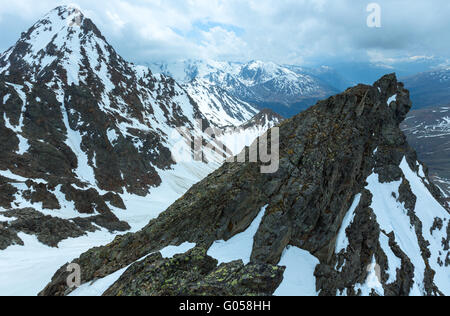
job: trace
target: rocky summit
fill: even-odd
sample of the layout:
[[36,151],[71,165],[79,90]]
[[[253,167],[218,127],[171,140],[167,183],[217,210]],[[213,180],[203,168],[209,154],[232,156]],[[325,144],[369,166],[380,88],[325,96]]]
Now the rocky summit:
[[[90,293],[109,295],[410,295],[450,295],[450,212],[444,206],[440,190],[429,180],[427,168],[417,160],[417,156],[399,127],[412,106],[408,92],[392,73],[382,78],[373,85],[358,85],[323,101],[280,125],[280,167],[275,174],[260,173],[260,163],[227,163],[193,187],[158,217],[139,232],[118,237],[109,245],[89,250],[73,262],[80,265],[83,285],[75,290],[67,287],[67,265],[60,268],[40,295],[79,295]],[[263,138],[274,132],[272,128]]]

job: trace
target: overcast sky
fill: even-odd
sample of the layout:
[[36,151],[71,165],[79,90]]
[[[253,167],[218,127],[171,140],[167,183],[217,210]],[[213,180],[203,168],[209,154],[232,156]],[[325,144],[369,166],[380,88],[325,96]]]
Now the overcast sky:
[[22,31],[27,30],[34,22],[56,6],[63,4],[77,3],[86,16],[90,17],[120,54],[129,60],[138,62],[196,58],[208,58],[221,60],[244,61],[254,59],[303,65],[324,64],[330,61],[367,61],[388,67],[394,66],[398,63],[412,63],[432,60],[435,65],[446,62],[450,49],[450,0],[413,1],[409,0],[389,0],[377,1],[381,9],[381,28],[368,28],[367,23],[367,5],[375,1],[353,0],[136,0],[130,1],[122,0],[94,1],[90,0],[66,1],[42,0],[0,0],[0,50],[4,51],[16,41]]

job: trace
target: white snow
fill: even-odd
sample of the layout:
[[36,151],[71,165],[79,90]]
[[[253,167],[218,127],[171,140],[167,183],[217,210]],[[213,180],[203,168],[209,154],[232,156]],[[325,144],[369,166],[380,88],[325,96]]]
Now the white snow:
[[23,87],[22,86],[10,83],[5,83],[7,84],[15,89],[22,101],[21,114],[18,125],[13,127],[8,118],[4,112],[4,119],[6,127],[14,132],[18,138],[19,142],[17,154],[22,155],[28,151],[30,147],[27,140],[22,136],[24,123],[24,119],[26,108],[26,94],[22,91]]
[[163,181],[161,186],[152,189],[150,194],[146,197],[142,197],[126,193],[121,195],[127,209],[126,211],[121,210],[114,207],[110,206],[114,213],[120,220],[125,221],[131,226],[131,232],[136,232],[143,228],[151,220],[155,218],[164,211],[196,183],[203,179],[210,173],[214,171],[219,166],[213,163],[207,164],[199,162],[194,162],[188,163],[182,162],[175,165],[173,169],[164,171],[158,170],[158,173]]
[[[408,164],[405,158],[404,158],[401,164],[401,168],[406,178],[410,182],[412,192],[417,196],[416,208],[415,211],[416,215],[421,221],[423,226],[422,231],[423,236],[430,244],[429,249],[431,253],[431,257],[429,261],[431,268],[436,272],[435,279],[435,283],[442,292],[446,295],[450,295],[450,268],[438,264],[438,259],[445,263],[446,255],[450,252],[444,251],[442,241],[447,238],[447,233],[446,229],[450,220],[450,215],[434,198],[421,180]],[[442,230],[436,230],[432,233],[430,232],[436,218],[442,219],[444,224]]]
[[[90,283],[83,284],[78,288],[72,292],[69,296],[100,296],[110,288],[126,271],[132,264],[111,274],[103,278]],[[171,258],[178,254],[184,253],[190,250],[196,246],[192,243],[184,243],[179,246],[169,246],[161,250],[160,252],[164,258]],[[150,254],[134,262],[140,262],[146,259]]]
[[390,105],[392,102],[396,102],[397,100],[397,94],[394,95],[388,99],[387,103],[390,107]]
[[424,179],[425,177],[424,168],[423,170],[423,166],[421,163],[419,166],[419,171],[418,175],[422,178]]
[[[373,194],[373,198],[371,207],[374,211],[381,229],[388,234],[394,232],[395,240],[403,252],[408,256],[415,268],[414,275],[414,284],[409,295],[418,296],[424,295],[424,276],[426,265],[422,256],[417,235],[405,208],[392,194],[398,197],[401,181],[389,183],[380,183],[376,174],[372,174],[367,180],[368,184],[367,189]],[[422,231],[423,236],[430,244],[431,257],[429,261],[431,268],[436,271],[435,282],[439,289],[446,295],[450,295],[450,269],[442,267],[438,264],[439,257],[444,263],[447,252],[443,250],[442,241],[446,236],[446,229],[450,216],[447,212],[434,198],[423,183],[420,177],[409,166],[404,157],[400,166],[411,187],[412,192],[417,196],[415,211],[416,216],[421,220],[423,226]],[[400,267],[399,259],[390,251],[386,237],[380,236],[380,243],[389,259],[389,283],[393,280],[396,269]],[[444,223],[443,229],[434,231],[432,235],[430,231],[433,225],[435,218],[441,218]]]
[[117,140],[119,137],[119,136],[114,129],[109,129],[107,132],[107,136],[109,141],[111,145],[115,145],[114,144]]
[[9,100],[10,96],[10,94],[6,94],[3,98],[3,104],[5,105],[8,100]]
[[414,278],[414,286],[412,294],[417,295],[423,295],[425,264],[422,259],[418,239],[414,227],[412,227],[410,219],[404,206],[393,197],[391,193],[395,193],[398,198],[399,194],[399,188],[401,181],[389,183],[380,183],[376,174],[372,174],[367,180],[368,184],[367,188],[373,195],[371,207],[377,217],[377,221],[381,229],[387,233],[394,233],[396,242],[403,251],[411,260],[415,267]]
[[178,61],[165,64],[155,64],[151,65],[153,71],[157,73],[161,72],[174,78],[179,82],[188,83],[195,79],[205,80],[214,85],[223,89],[232,95],[237,95],[246,94],[250,97],[255,97],[250,89],[255,86],[267,83],[274,86],[273,90],[282,91],[289,95],[295,96],[312,94],[320,88],[318,82],[312,77],[300,71],[302,70],[295,71],[287,67],[270,62],[254,61],[246,63],[219,62],[211,60],[201,61],[189,61]]
[[349,210],[344,218],[341,228],[338,234],[337,240],[336,242],[335,253],[338,254],[343,250],[347,249],[349,242],[346,234],[346,230],[353,222],[355,215],[355,211],[360,202],[361,194],[357,194],[359,195],[355,196],[354,200]]
[[96,185],[96,180],[94,171],[89,162],[88,156],[81,148],[82,140],[83,138],[80,132],[73,130],[70,126],[68,118],[68,114],[66,109],[64,105],[64,99],[60,98],[61,105],[61,109],[63,116],[63,121],[65,125],[67,133],[65,143],[72,151],[77,156],[78,162],[76,173],[81,180],[86,182],[92,185]]
[[268,129],[263,126],[258,126],[244,129],[242,128],[230,128],[225,130],[225,132],[217,137],[221,143],[225,145],[232,153],[234,155],[238,155],[247,146],[251,146],[254,141],[259,137],[263,135]]
[[15,218],[8,217],[1,215],[1,212],[0,214],[0,222],[10,222],[15,220]]
[[224,90],[219,89],[206,80],[196,80],[193,82],[186,85],[186,90],[198,105],[200,110],[210,122],[220,127],[233,126],[239,126],[245,123],[258,113],[258,110],[247,103],[233,97]]
[[11,246],[5,250],[0,252],[0,296],[34,296],[47,285],[58,268],[76,258],[82,253],[100,244],[106,244],[112,241],[116,237],[105,230],[94,232],[80,238],[63,240],[59,245],[59,248],[51,248],[39,242],[36,237],[20,233],[18,235],[24,242],[26,246]]
[[[4,251],[0,251],[0,271],[5,272],[0,274],[0,295],[35,295],[46,286],[57,269],[76,258],[81,254],[94,247],[105,245],[111,242],[117,235],[103,230],[80,238],[64,240],[59,244],[59,248],[51,248],[41,244],[34,236],[22,235],[26,246],[11,246]],[[152,189],[148,197],[143,197],[127,194],[121,195],[127,208],[125,211],[112,207],[111,208],[119,219],[127,221],[132,228],[129,232],[135,232],[141,229],[152,219],[156,217],[189,189],[194,184],[215,170],[219,166],[213,163],[207,164],[199,162],[177,164],[173,170],[158,171],[163,180],[161,187]],[[62,206],[62,210],[44,210],[36,204],[32,205],[20,198],[15,199],[23,207],[32,206],[43,214],[68,219],[78,217],[93,216],[80,214],[76,211],[73,202],[66,201],[58,186],[54,193]],[[0,171],[0,175],[20,181],[27,180],[8,171]],[[173,248],[169,247],[162,251],[165,256],[169,256]],[[16,184],[21,191],[26,188],[25,184]],[[14,273],[7,275],[8,271],[14,271]],[[15,283],[17,287],[11,290]]]
[[212,257],[216,259],[221,263],[226,263],[231,262],[237,260],[242,260],[245,265],[249,263],[253,247],[254,237],[260,225],[265,212],[268,205],[262,208],[258,215],[247,230],[241,233],[236,235],[227,241],[216,241],[209,249],[207,254]]
[[274,296],[316,296],[319,294],[316,290],[316,280],[314,273],[316,266],[320,263],[318,259],[312,255],[307,251],[300,249],[296,247],[290,246],[284,252],[278,266],[286,266],[286,269],[284,273],[284,278],[282,282],[275,292]]

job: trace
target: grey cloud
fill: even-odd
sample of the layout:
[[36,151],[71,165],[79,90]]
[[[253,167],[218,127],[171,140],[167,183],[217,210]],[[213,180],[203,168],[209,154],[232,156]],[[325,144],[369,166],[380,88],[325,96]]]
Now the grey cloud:
[[[269,60],[282,63],[314,63],[333,58],[370,60],[375,55],[380,63],[385,56],[387,64],[405,56],[438,56],[444,59],[449,58],[450,44],[446,39],[450,29],[450,2],[446,0],[434,0],[430,1],[382,0],[376,1],[382,7],[382,29],[371,29],[366,26],[366,7],[371,1],[337,0],[199,0],[186,1],[168,0],[163,1],[149,0],[128,1],[124,0],[94,1],[79,0],[78,3],[85,13],[92,18],[109,40],[126,59],[139,62],[165,59],[202,58],[213,58],[238,60],[257,59]],[[67,1],[43,0],[38,2],[29,0],[13,2],[0,0],[0,26],[2,33],[0,49],[4,50],[13,44],[16,36],[29,27],[41,16],[54,7]],[[220,24],[232,26],[241,31],[234,34],[231,28],[220,28]],[[209,25],[198,21],[207,21],[216,27],[197,29]]]

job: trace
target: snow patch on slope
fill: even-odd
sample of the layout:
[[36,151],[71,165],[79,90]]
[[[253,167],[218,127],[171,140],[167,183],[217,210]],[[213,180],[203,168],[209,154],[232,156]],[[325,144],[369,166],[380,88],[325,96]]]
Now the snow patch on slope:
[[372,262],[370,266],[369,267],[369,273],[367,278],[364,284],[359,284],[355,285],[354,289],[357,294],[359,290],[360,292],[361,290],[361,296],[370,296],[374,291],[377,295],[381,296],[384,296],[384,289],[379,279],[379,273],[380,272],[376,271],[377,267],[377,262],[376,264],[375,256],[373,256]]
[[347,228],[351,226],[355,217],[355,211],[358,206],[360,202],[361,194],[358,194],[354,199],[352,205],[344,218],[340,231],[339,231],[336,243],[335,253],[337,254],[339,253],[343,250],[347,249],[347,248],[349,244],[348,238],[346,232]]
[[236,235],[227,241],[216,241],[210,248],[207,253],[210,256],[218,260],[219,264],[231,262],[237,260],[242,260],[245,265],[249,263],[253,247],[254,237],[260,225],[265,212],[268,205],[262,208],[258,215],[246,231]]
[[[428,248],[431,253],[431,257],[429,260],[431,268],[436,272],[435,278],[435,282],[439,289],[446,295],[450,295],[450,268],[437,263],[440,258],[441,262],[445,262],[446,256],[446,252],[443,250],[442,241],[447,238],[447,234],[446,229],[450,220],[450,214],[436,201],[422,181],[410,167],[404,158],[400,167],[410,184],[412,192],[417,196],[416,208],[415,211],[416,215],[421,221],[423,226],[422,231],[423,236],[430,244]],[[437,229],[432,232],[430,232],[436,218],[441,218],[444,224],[442,229]]]
[[286,266],[286,269],[284,273],[284,278],[282,282],[275,292],[274,296],[316,296],[319,294],[316,289],[316,280],[314,273],[317,265],[320,263],[318,259],[312,255],[307,251],[300,249],[296,247],[290,246],[284,252],[278,266]]
[[[368,184],[367,188],[373,195],[371,207],[374,211],[381,229],[388,234],[393,233],[395,237],[395,241],[411,261],[415,268],[414,275],[414,284],[409,295],[422,296],[426,294],[424,290],[424,279],[426,264],[423,259],[416,232],[407,211],[402,203],[397,200],[402,181],[387,183],[380,183],[375,172],[367,180]],[[415,213],[422,223],[422,234],[425,240],[431,243],[429,247],[431,254],[429,261],[431,268],[436,271],[435,282],[439,289],[445,294],[450,295],[450,269],[437,263],[439,259],[444,263],[447,252],[443,250],[442,242],[446,237],[446,229],[450,216],[446,210],[435,200],[420,178],[409,166],[405,157],[400,166],[413,191],[417,198]],[[380,242],[389,260],[389,273],[391,282],[396,271],[400,264],[398,259],[388,250],[389,246],[386,238],[382,236]],[[444,227],[431,233],[431,229],[436,218],[441,218],[444,222]]]
[[68,262],[70,262],[76,258],[81,254],[96,246],[110,243],[117,236],[104,230],[93,233],[89,233],[85,236],[78,238],[73,238],[62,241],[58,246],[60,248],[52,248],[44,245],[38,241],[37,237],[21,233],[17,235],[24,241],[25,246],[18,245],[9,247],[5,250],[0,252],[0,296],[35,296],[38,292],[42,290],[52,277],[57,269]]

